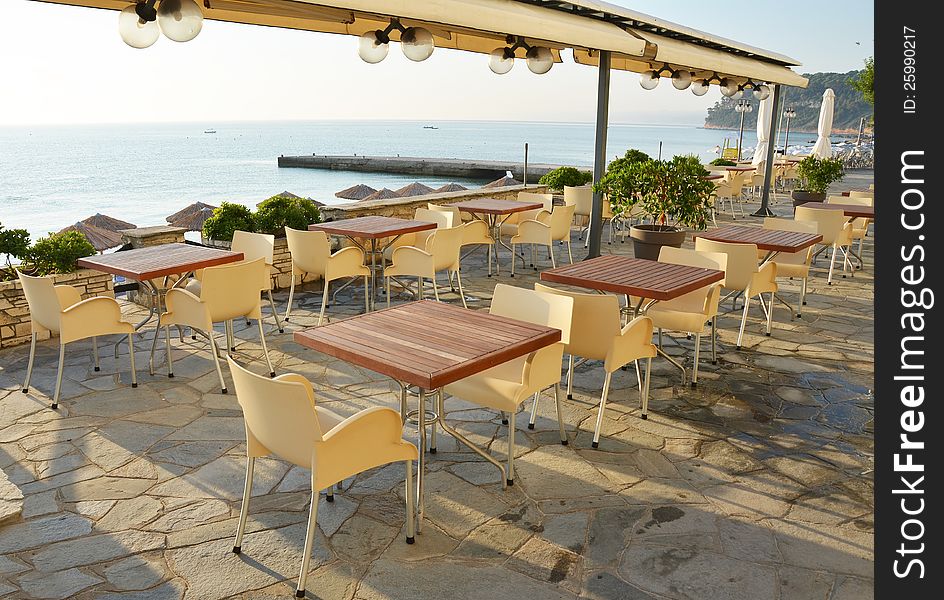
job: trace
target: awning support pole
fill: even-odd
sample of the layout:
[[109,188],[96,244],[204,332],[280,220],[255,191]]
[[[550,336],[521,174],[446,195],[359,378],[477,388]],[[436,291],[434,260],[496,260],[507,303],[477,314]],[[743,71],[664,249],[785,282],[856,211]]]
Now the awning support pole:
[[766,155],[764,183],[762,195],[761,206],[753,215],[760,217],[774,216],[774,213],[768,208],[771,185],[771,181],[774,170],[773,165],[776,146],[777,120],[772,117],[778,114],[780,110],[781,85],[778,84],[773,86],[772,99],[771,114],[768,136],[768,146]]
[[[610,90],[610,74],[611,56],[609,51],[599,51],[598,93],[595,138],[595,148],[593,182],[598,182],[604,175],[606,164],[608,117],[608,109]],[[600,256],[600,248],[602,236],[602,194],[594,191],[588,235],[589,239],[589,250],[587,258],[594,258]]]

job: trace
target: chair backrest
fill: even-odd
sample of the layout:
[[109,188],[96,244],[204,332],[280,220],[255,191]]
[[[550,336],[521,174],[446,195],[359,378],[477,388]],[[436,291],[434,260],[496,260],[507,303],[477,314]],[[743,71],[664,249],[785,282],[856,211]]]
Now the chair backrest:
[[428,239],[426,246],[426,251],[433,255],[434,270],[439,271],[443,269],[458,268],[460,251],[464,235],[464,228],[460,226],[437,229]]
[[874,200],[874,190],[871,189],[867,191],[858,190],[854,190],[849,192],[849,198],[869,198]]
[[572,326],[573,310],[573,300],[565,296],[516,287],[505,284],[497,284],[494,291],[489,313],[493,314],[558,329],[562,332],[562,343],[569,344]]
[[17,272],[28,304],[31,320],[42,327],[57,333],[60,329],[60,318],[62,310],[52,277],[34,277]]
[[297,380],[301,376],[283,376],[273,379],[255,374],[242,367],[228,356],[227,360],[229,364],[237,400],[242,410],[247,433],[250,455],[257,454],[258,450],[251,447],[256,443],[261,444],[265,449],[288,461],[300,466],[310,468],[312,451],[315,443],[324,439],[315,409],[315,399],[303,382]]
[[822,244],[827,245],[831,245],[835,243],[847,221],[843,211],[839,209],[832,209],[812,208],[801,206],[795,208],[795,220],[799,221],[812,222],[817,224],[817,232],[823,236]]
[[452,221],[453,225],[457,225],[462,222],[460,210],[454,206],[443,206],[432,203],[427,203],[427,209],[433,211],[448,213],[452,215]]
[[827,204],[842,204],[862,206],[874,206],[874,196],[829,196],[826,201]]
[[454,222],[452,213],[444,211],[440,211],[421,208],[415,209],[414,219],[420,221],[436,223],[438,229],[454,227]]
[[601,360],[605,359],[612,340],[620,334],[621,329],[619,300],[615,295],[573,292],[553,288],[536,283],[534,287],[535,291],[572,298],[573,308],[570,336],[566,351],[573,355],[594,360]]
[[589,216],[591,212],[593,195],[592,187],[588,186],[580,186],[578,187],[565,187],[564,192],[565,204],[574,204],[576,207],[575,214],[582,216]]
[[242,252],[244,255],[244,260],[248,262],[262,257],[267,265],[272,265],[274,256],[274,246],[275,236],[270,234],[253,233],[236,230],[233,236],[231,250],[235,252]]
[[730,243],[704,239],[699,237],[695,241],[695,251],[713,252],[726,254],[727,258],[725,269],[724,287],[729,289],[744,290],[752,283],[754,273],[758,272],[758,250],[756,244]]
[[[263,280],[266,267],[264,259],[260,258],[253,261],[228,264],[204,268],[200,298],[206,305],[210,315],[211,321],[215,323],[253,314],[259,314],[261,298],[259,282]],[[257,282],[254,286],[249,282]]]
[[549,224],[551,228],[551,239],[556,241],[568,239],[570,235],[570,230],[574,217],[575,205],[566,205],[562,206],[555,206],[550,216]]
[[522,202],[543,202],[543,209],[549,212],[553,210],[553,194],[547,193],[518,192],[517,201]]
[[323,231],[313,231],[297,230],[286,227],[287,245],[292,258],[293,267],[299,271],[324,276],[327,262],[331,254],[331,244],[327,234]]
[[[775,217],[765,217],[763,224],[764,229],[807,233],[816,234],[818,228],[816,223],[786,219]],[[803,264],[809,261],[812,257],[813,246],[808,248],[794,253],[780,253],[772,259],[779,264]],[[759,251],[757,256],[760,257],[767,252]]]
[[724,271],[727,263],[727,255],[723,253],[713,252],[705,252],[687,249],[664,246],[660,248],[658,261],[664,263],[714,269]]

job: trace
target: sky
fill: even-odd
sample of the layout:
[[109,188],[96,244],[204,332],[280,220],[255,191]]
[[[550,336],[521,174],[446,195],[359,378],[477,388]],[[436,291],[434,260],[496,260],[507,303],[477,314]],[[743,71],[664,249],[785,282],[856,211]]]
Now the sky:
[[[151,47],[140,51],[124,45],[117,32],[117,12],[65,6],[27,0],[0,0],[0,126],[156,122],[204,122],[345,119],[483,120],[590,122],[595,117],[596,69],[575,64],[568,55],[546,75],[533,75],[520,60],[508,75],[498,76],[489,71],[485,55],[439,49],[423,63],[410,62],[393,46],[385,61],[371,66],[357,57],[357,38],[206,21],[199,37],[182,45],[163,37]],[[616,4],[728,38],[791,56],[802,63],[801,72],[847,71],[859,68],[873,52],[873,2],[862,0],[793,0],[789,2],[712,3],[701,0],[616,0]],[[716,85],[702,98],[675,90],[665,79],[654,92],[641,89],[636,73],[613,72],[609,121],[620,123],[701,124],[707,108],[721,97]]]

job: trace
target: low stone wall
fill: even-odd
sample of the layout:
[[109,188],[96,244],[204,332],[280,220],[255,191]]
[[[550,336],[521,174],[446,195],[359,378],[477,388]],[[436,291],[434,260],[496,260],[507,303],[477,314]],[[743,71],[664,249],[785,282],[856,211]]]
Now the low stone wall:
[[[19,280],[0,282],[0,347],[6,347],[29,342],[31,331],[28,305]],[[78,289],[83,299],[95,296],[114,296],[112,275],[96,271],[83,269],[69,274],[56,275],[54,279],[55,285],[68,284]],[[49,334],[40,334],[39,339],[47,339]]]
[[478,198],[490,198],[515,200],[519,192],[544,193],[548,191],[546,186],[534,185],[519,185],[486,189],[480,188],[462,191],[427,194],[402,198],[353,202],[322,207],[321,212],[324,220],[338,220],[366,216],[383,216],[405,218],[412,218],[416,208],[425,208],[429,202],[438,205],[450,204]]

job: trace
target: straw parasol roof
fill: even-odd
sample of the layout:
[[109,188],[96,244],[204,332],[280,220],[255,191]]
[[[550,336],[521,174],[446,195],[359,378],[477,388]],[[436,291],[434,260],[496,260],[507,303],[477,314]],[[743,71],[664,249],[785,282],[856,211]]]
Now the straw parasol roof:
[[185,228],[189,231],[202,231],[205,221],[213,215],[215,209],[210,207],[205,207],[183,215],[177,219],[169,222],[172,226]]
[[378,191],[364,184],[358,184],[336,193],[335,196],[339,198],[353,200],[361,200]]
[[387,188],[383,188],[362,199],[361,201],[377,200],[398,198],[401,197],[398,193],[394,191]]
[[212,210],[218,207],[201,202],[196,202],[167,217],[166,220],[168,223],[172,223],[192,212],[196,212],[207,208]]
[[434,191],[439,193],[450,192],[464,191],[469,189],[457,183],[451,183],[444,185]]
[[59,231],[59,233],[64,233],[70,231],[76,231],[83,234],[88,240],[96,251],[101,252],[108,249],[117,247],[123,245],[122,236],[115,232],[81,222],[78,222]]
[[414,182],[395,191],[400,197],[405,197],[429,194],[434,192],[433,188],[430,187],[418,182]]
[[124,229],[136,229],[136,225],[101,213],[97,213],[87,218],[82,220],[81,223],[114,232],[118,232]]
[[511,177],[506,176],[499,179],[484,185],[483,188],[496,188],[510,186],[520,185],[522,183]]

